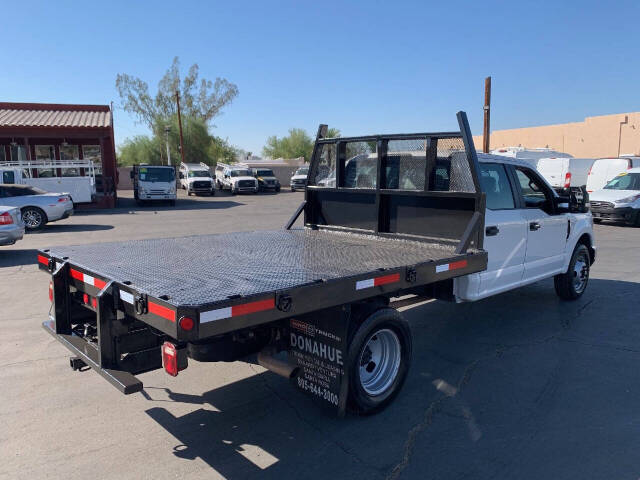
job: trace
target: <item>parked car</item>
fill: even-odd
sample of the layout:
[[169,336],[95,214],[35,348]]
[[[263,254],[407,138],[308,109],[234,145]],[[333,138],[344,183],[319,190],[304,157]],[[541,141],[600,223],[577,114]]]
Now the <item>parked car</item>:
[[586,186],[589,193],[603,189],[605,185],[621,173],[626,171],[635,167],[640,167],[640,157],[628,156],[616,158],[604,158],[596,160],[593,164],[589,172]]
[[490,153],[496,155],[505,156],[525,161],[532,164],[537,168],[537,160],[544,158],[572,158],[571,155],[563,152],[559,152],[548,148],[537,148],[529,149],[522,147],[504,147],[492,150]]
[[302,189],[303,191],[306,186],[309,169],[308,165],[298,168],[291,178],[290,181],[290,187],[292,192],[298,189]]
[[186,190],[188,195],[195,194],[204,194],[215,195],[214,181],[208,166],[202,162],[198,164],[181,163],[179,173],[180,185],[182,189]]
[[260,191],[271,190],[278,192],[280,191],[281,187],[280,183],[274,174],[273,170],[266,168],[255,168],[251,171],[253,171],[254,176],[258,181],[259,189]]
[[250,168],[244,164],[238,164],[230,165],[218,163],[215,170],[216,179],[216,183],[219,189],[226,189],[230,190],[232,194],[243,193],[257,193],[259,189],[258,181],[254,176]]
[[22,220],[22,216],[19,208],[8,206],[0,206],[0,246],[7,245],[11,245],[22,239],[25,231],[24,224]]
[[537,160],[537,170],[551,185],[554,189],[559,190],[578,187],[582,187],[586,185],[589,171],[595,160],[586,158],[551,157],[553,158],[544,158]]
[[603,189],[593,192],[589,195],[592,214],[595,222],[599,222],[605,220],[622,221],[630,225],[636,226],[640,226],[640,168],[634,168],[621,173],[605,185]]
[[8,184],[0,185],[0,204],[19,208],[22,215],[22,219],[27,230],[37,230],[43,227],[47,223],[67,218],[74,213],[73,203],[68,193],[55,193],[47,192],[39,188],[26,185]]

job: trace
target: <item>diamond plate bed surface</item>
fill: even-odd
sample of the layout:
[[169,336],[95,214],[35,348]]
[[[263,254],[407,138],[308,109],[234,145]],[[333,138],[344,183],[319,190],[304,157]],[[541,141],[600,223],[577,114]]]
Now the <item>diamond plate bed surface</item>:
[[194,306],[221,301],[237,295],[248,296],[303,285],[320,279],[327,280],[362,274],[382,268],[390,268],[455,257],[453,246],[440,243],[428,243],[355,234],[304,229],[290,230],[244,232],[97,244],[51,248],[50,255],[58,258],[67,257],[71,263],[105,278],[120,282],[130,281],[132,287],[153,297],[168,296],[168,302],[177,306]]

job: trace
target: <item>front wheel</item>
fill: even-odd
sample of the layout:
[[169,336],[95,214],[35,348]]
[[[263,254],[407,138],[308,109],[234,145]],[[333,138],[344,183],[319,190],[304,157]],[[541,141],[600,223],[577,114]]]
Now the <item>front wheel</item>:
[[26,207],[22,209],[22,219],[26,229],[32,231],[38,230],[43,227],[47,220],[44,211],[37,207]]
[[349,409],[356,413],[366,415],[375,413],[386,407],[400,391],[408,372],[411,360],[412,341],[410,327],[400,313],[390,308],[384,308],[374,312],[360,325],[350,343],[348,360],[349,376]]
[[556,292],[561,299],[568,300],[576,300],[583,294],[588,284],[590,269],[590,261],[589,250],[584,244],[580,243],[575,247],[568,269],[566,273],[554,276],[554,284]]

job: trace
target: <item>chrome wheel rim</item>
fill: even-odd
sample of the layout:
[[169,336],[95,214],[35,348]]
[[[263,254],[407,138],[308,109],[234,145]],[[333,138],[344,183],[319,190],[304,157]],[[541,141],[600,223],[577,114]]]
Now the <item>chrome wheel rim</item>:
[[37,228],[42,222],[42,216],[39,211],[33,210],[26,210],[23,214],[23,221],[25,225],[29,228]]
[[580,252],[577,257],[573,269],[573,283],[574,289],[576,293],[582,293],[586,287],[588,281],[589,273],[589,261],[585,252]]
[[361,351],[359,361],[359,377],[361,386],[366,393],[372,396],[383,394],[392,385],[396,378],[398,373],[401,360],[401,345],[398,337],[395,332],[389,329],[381,329],[370,336],[368,340]]

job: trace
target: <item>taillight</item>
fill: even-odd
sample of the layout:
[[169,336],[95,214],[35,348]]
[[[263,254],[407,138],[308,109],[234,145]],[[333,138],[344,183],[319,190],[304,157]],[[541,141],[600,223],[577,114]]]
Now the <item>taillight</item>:
[[83,296],[83,302],[85,305],[89,305],[89,295],[86,293],[84,293]]
[[60,197],[58,200],[58,202],[66,202],[67,200],[67,198],[65,197]]
[[631,169],[632,167],[632,163],[631,159],[627,159],[628,164],[627,166],[627,170]]
[[50,302],[53,302],[53,294],[54,290],[53,285],[53,281],[50,281],[49,285],[49,289],[48,293]]
[[178,351],[175,346],[172,342],[165,341],[162,347],[162,353],[163,365],[165,370],[169,375],[173,376],[177,376],[181,368],[179,368],[178,355]]
[[592,164],[589,169],[588,174],[589,175],[591,175],[593,166],[593,164]]
[[182,317],[179,321],[179,325],[181,329],[186,331],[190,331],[193,329],[194,325],[194,320],[188,317]]
[[5,212],[0,215],[0,225],[5,225],[12,224],[14,223],[13,218],[10,214],[9,212]]
[[95,309],[97,309],[97,299],[94,297],[92,297],[91,300],[91,306]]
[[565,179],[564,188],[570,188],[571,184],[571,173],[569,172],[567,172],[565,176]]

